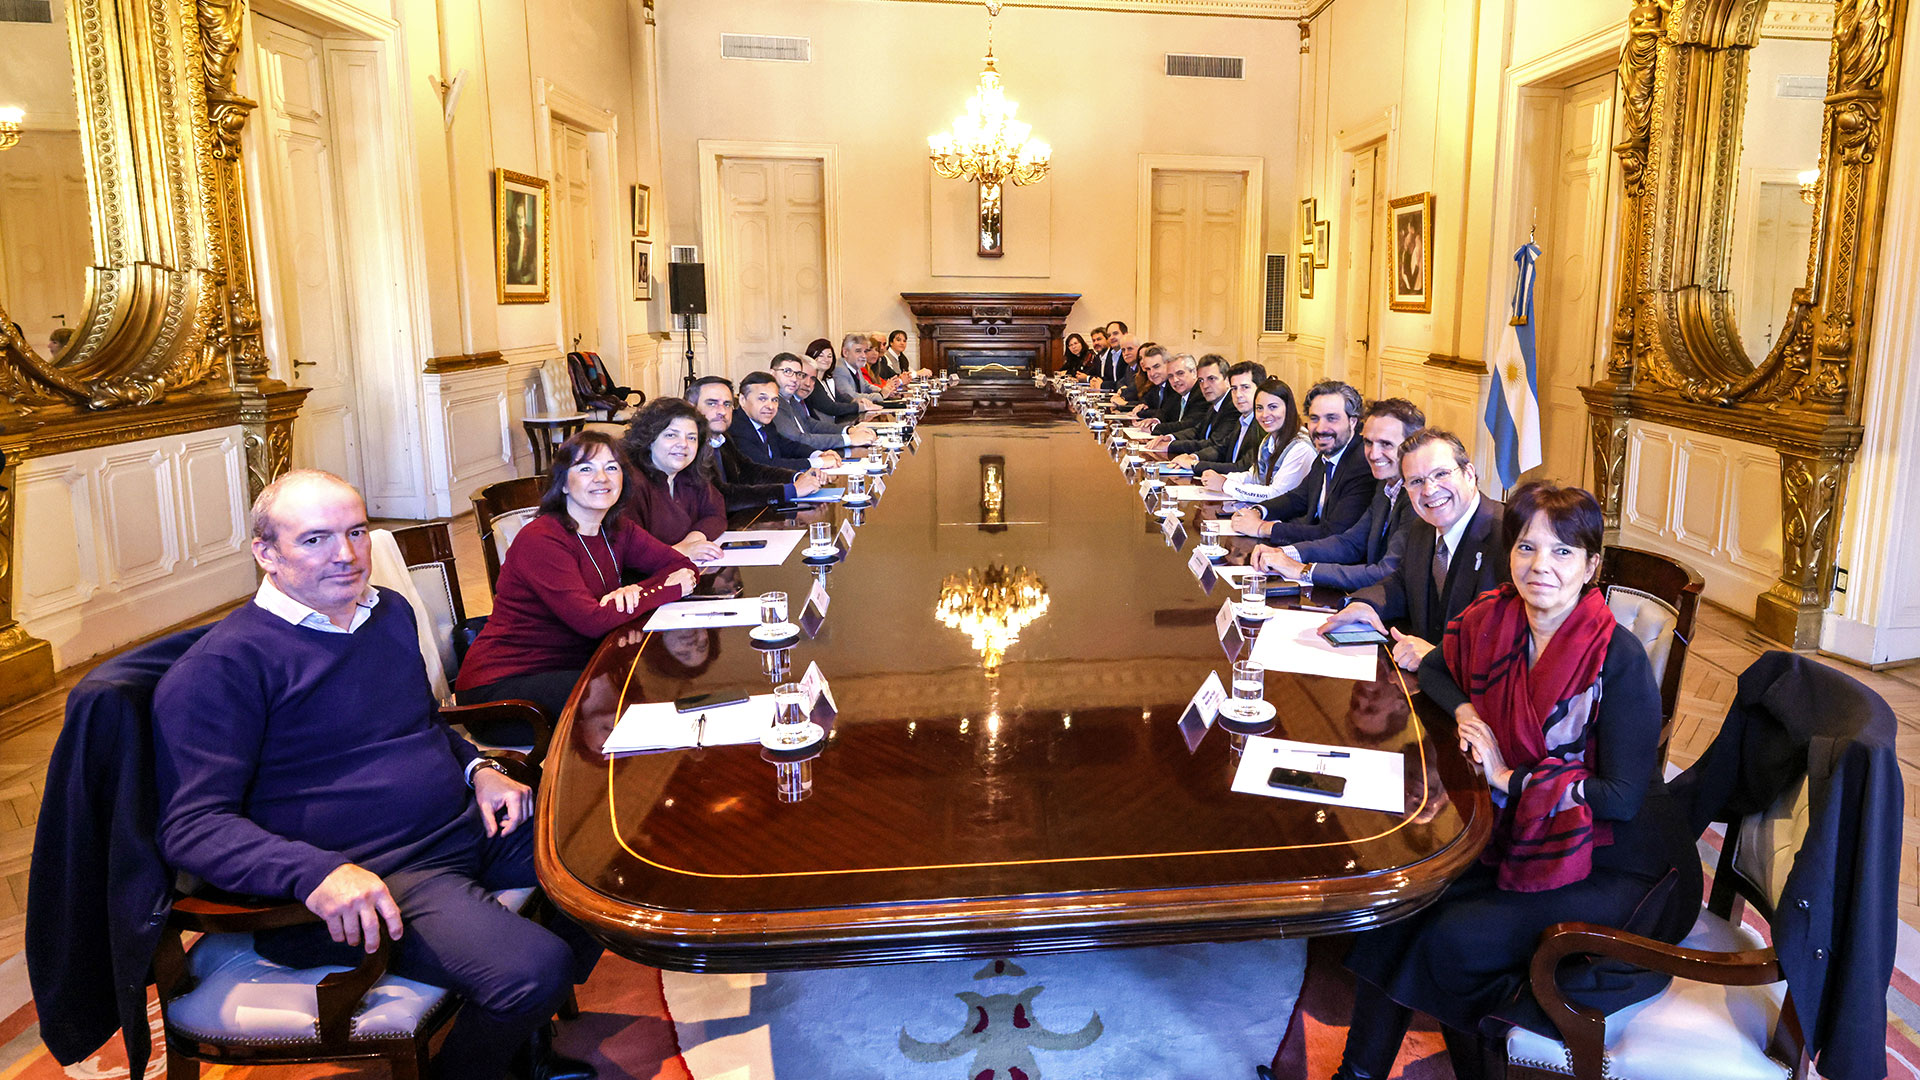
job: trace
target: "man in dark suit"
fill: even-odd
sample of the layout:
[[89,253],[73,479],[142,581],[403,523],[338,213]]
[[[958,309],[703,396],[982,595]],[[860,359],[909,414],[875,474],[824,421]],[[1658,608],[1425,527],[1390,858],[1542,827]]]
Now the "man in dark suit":
[[[1169,355],[1161,345],[1150,342],[1137,347],[1137,377],[1130,377],[1126,384],[1110,398],[1109,403],[1113,408],[1127,409],[1127,415],[1134,417],[1150,417],[1157,423],[1157,413],[1165,392]],[[1123,348],[1131,348],[1131,335],[1124,339]]]
[[831,420],[814,415],[805,401],[817,384],[809,364],[791,353],[781,353],[774,358],[772,369],[781,391],[774,427],[791,441],[816,450],[837,450],[864,442],[871,442],[874,436],[871,428],[858,423],[845,427]]
[[1340,534],[1365,515],[1377,487],[1363,455],[1354,449],[1362,400],[1357,390],[1342,382],[1328,380],[1311,387],[1304,400],[1305,422],[1318,456],[1306,475],[1293,489],[1265,503],[1234,514],[1234,529],[1243,535],[1263,537],[1276,545]]
[[1198,419],[1208,408],[1209,403],[1197,389],[1198,378],[1196,361],[1191,354],[1181,354],[1168,360],[1166,379],[1160,402],[1155,410],[1143,419],[1143,425],[1158,433],[1168,427],[1183,427]]
[[1226,426],[1232,424],[1236,415],[1228,389],[1227,362],[1218,354],[1207,354],[1195,367],[1194,383],[1198,401],[1186,411],[1181,421],[1164,423],[1156,428],[1156,439],[1148,445],[1148,449],[1162,451],[1172,456],[1195,452],[1213,443],[1216,430],[1223,433]]
[[1374,401],[1363,416],[1359,444],[1378,487],[1367,514],[1342,534],[1276,547],[1262,545],[1254,550],[1252,562],[1255,567],[1307,584],[1353,592],[1384,579],[1401,560],[1407,527],[1419,517],[1409,510],[1399,466],[1403,441],[1426,425],[1424,414],[1408,400],[1393,398]]
[[707,424],[710,453],[703,457],[708,477],[721,494],[728,510],[790,504],[798,497],[816,492],[822,485],[821,475],[810,467],[800,470],[760,464],[745,455],[728,437],[734,421],[735,405],[731,381],[717,375],[697,379],[686,391],[686,399],[698,410]]
[[1227,369],[1228,398],[1232,407],[1232,416],[1225,424],[1217,425],[1207,445],[1194,450],[1176,453],[1170,460],[1193,469],[1196,481],[1210,471],[1226,474],[1251,470],[1265,432],[1254,420],[1254,401],[1257,388],[1267,377],[1264,365],[1243,360]]
[[782,398],[778,381],[769,372],[755,371],[741,381],[739,400],[740,408],[729,426],[729,437],[736,449],[754,463],[798,472],[811,468],[830,468],[840,463],[840,456],[833,450],[815,451],[782,435],[776,426]]
[[1393,661],[1409,672],[1441,641],[1446,625],[1480,594],[1510,579],[1509,552],[1502,521],[1504,505],[1479,493],[1476,472],[1461,441],[1451,433],[1427,427],[1403,443],[1401,465],[1403,481],[1422,524],[1409,527],[1399,565],[1382,580],[1354,594],[1346,606],[1327,620],[1323,629],[1360,622],[1391,633]]
[[1116,321],[1108,326],[1108,348],[1095,371],[1095,377],[1098,381],[1098,388],[1114,393],[1130,392],[1134,378],[1137,346],[1131,334],[1124,329],[1124,325]]

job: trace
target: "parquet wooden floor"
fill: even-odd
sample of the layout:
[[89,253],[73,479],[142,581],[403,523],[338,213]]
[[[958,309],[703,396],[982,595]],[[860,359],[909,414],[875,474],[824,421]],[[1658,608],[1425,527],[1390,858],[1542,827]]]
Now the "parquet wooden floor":
[[[0,712],[0,879],[0,963],[22,949],[27,871],[48,760],[59,730],[65,694],[97,661],[65,670],[51,692]],[[1673,762],[1683,768],[1695,761],[1714,737],[1735,690],[1737,675],[1771,645],[1755,635],[1747,619],[1710,604],[1703,606],[1687,663],[1678,709],[1680,719],[1671,753]],[[1908,774],[1900,908],[1902,921],[1920,930],[1920,888],[1915,869],[1920,863],[1920,661],[1877,672],[1828,659],[1884,696],[1900,720],[1898,751]],[[467,613],[480,614],[491,611],[491,597],[471,515],[450,522]],[[227,605],[181,627],[218,618],[232,605]]]

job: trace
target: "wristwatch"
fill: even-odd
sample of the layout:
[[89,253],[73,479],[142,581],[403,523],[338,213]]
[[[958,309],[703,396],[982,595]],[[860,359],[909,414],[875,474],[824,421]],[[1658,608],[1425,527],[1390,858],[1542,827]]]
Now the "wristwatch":
[[483,756],[477,757],[465,767],[465,779],[469,787],[473,788],[475,774],[482,769],[491,769],[504,775],[508,775],[504,766],[497,760]]

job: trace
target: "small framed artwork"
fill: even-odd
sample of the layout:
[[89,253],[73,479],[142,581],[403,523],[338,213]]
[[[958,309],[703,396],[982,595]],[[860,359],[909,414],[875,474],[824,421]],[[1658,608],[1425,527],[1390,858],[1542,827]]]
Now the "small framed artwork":
[[1390,307],[1393,311],[1424,313],[1431,312],[1430,270],[1432,225],[1435,197],[1429,192],[1391,200],[1389,204],[1389,241]]
[[1297,266],[1298,296],[1302,299],[1312,299],[1314,295],[1314,261],[1311,252],[1303,252]]
[[1318,218],[1317,209],[1317,198],[1304,198],[1299,201],[1299,213],[1296,231],[1300,250],[1304,254],[1311,254],[1314,238],[1314,225]]
[[633,251],[633,300],[638,301],[647,301],[652,299],[651,276],[651,241],[635,240],[632,245]]
[[1330,261],[1330,223],[1325,220],[1317,220],[1313,227],[1313,263],[1316,268],[1328,268]]
[[549,184],[546,180],[505,169],[496,169],[495,200],[497,291],[499,303],[545,303],[550,299],[549,274],[550,265]]
[[645,184],[634,184],[632,188],[631,200],[632,204],[632,236],[637,237],[645,237],[649,235],[650,225],[650,190]]

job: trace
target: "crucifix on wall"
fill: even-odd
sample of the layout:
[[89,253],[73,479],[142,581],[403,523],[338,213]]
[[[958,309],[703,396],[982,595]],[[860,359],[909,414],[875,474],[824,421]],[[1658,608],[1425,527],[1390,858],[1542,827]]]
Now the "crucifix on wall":
[[978,256],[985,258],[1000,258],[1003,254],[1003,221],[1002,184],[980,182],[978,186],[979,204],[978,226],[979,238]]

